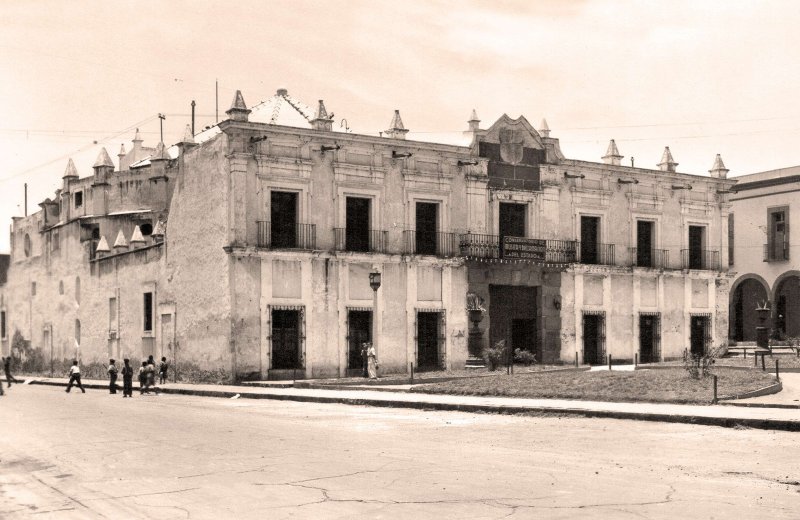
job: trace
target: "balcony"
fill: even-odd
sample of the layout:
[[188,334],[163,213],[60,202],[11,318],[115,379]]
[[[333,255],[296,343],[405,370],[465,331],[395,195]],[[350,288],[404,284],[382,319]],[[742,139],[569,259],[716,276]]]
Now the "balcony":
[[379,230],[352,230],[349,234],[346,228],[335,228],[335,249],[336,251],[386,253],[387,231]]
[[316,226],[312,224],[288,223],[290,224],[277,223],[273,224],[268,221],[257,221],[257,245],[262,248],[279,249],[294,249],[311,250],[316,249]]
[[687,249],[681,249],[681,263],[682,269],[707,270],[720,270],[719,251],[715,250]]
[[769,243],[764,245],[764,254],[763,261],[766,262],[785,261],[789,260],[789,244],[787,240],[781,243]]
[[469,257],[495,259],[504,258],[555,263],[574,263],[576,259],[576,241],[538,239],[517,237],[467,233],[460,235],[459,240],[460,255]]
[[669,268],[669,251],[663,249],[641,248],[631,247],[629,250],[632,267],[643,267],[661,269],[665,269]]
[[405,254],[431,255],[445,258],[457,256],[459,253],[459,234],[447,232],[434,232],[408,230],[404,231],[405,245]]
[[605,265],[615,265],[615,244],[590,243],[586,242],[578,242],[578,255],[577,262],[584,264]]

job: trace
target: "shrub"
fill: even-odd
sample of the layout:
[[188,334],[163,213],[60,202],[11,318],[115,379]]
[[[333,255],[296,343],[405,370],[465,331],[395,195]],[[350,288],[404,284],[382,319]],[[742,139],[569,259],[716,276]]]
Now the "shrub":
[[483,356],[486,362],[489,371],[493,371],[503,364],[507,361],[508,352],[505,340],[500,340],[492,347],[486,347],[483,351]]
[[724,345],[717,348],[712,348],[703,355],[693,354],[689,350],[684,350],[683,357],[683,368],[688,372],[690,377],[694,379],[706,378],[712,374],[712,367],[715,363],[716,359],[724,352]]
[[536,363],[536,355],[530,351],[524,350],[518,348],[514,350],[514,362],[519,363],[529,366]]

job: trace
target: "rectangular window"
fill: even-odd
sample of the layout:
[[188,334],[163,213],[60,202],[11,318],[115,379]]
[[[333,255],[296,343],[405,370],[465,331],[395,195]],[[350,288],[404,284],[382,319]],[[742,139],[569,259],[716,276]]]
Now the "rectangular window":
[[345,245],[347,251],[369,251],[370,247],[370,220],[371,200],[367,198],[346,197],[346,212]]
[[789,250],[788,207],[768,208],[768,226],[767,261],[783,261],[789,259]]
[[416,202],[416,225],[415,250],[417,254],[437,255],[437,250],[438,210],[438,203],[420,202]]
[[6,326],[6,311],[0,311],[0,339],[6,339],[7,337]]
[[704,254],[705,228],[701,226],[689,226],[688,246],[688,269],[702,269],[706,268],[704,260]]
[[526,219],[525,220],[527,204],[505,203],[499,203],[499,235],[502,237],[508,236],[517,237],[526,237],[525,229]]
[[596,264],[600,263],[600,257],[599,252],[600,242],[599,238],[600,234],[600,218],[591,216],[581,216],[580,223],[581,228],[580,245],[581,263],[588,264]]
[[637,221],[637,240],[636,265],[642,267],[653,267],[653,222],[649,221]]
[[146,332],[153,332],[153,292],[145,292],[143,300],[143,330]]
[[271,246],[275,248],[293,248],[297,247],[298,224],[297,212],[298,194],[293,192],[288,192],[272,191],[270,197],[270,217],[271,225],[270,238]]
[[730,213],[728,217],[728,265],[733,267],[734,263],[734,214]]
[[[117,310],[117,298],[113,297],[109,299],[109,331],[116,332],[118,327]],[[146,307],[145,309],[145,315],[147,315]],[[151,294],[150,292],[146,294]]]
[[74,206],[76,209],[82,207],[83,203],[83,195],[82,191],[79,191],[74,194]]

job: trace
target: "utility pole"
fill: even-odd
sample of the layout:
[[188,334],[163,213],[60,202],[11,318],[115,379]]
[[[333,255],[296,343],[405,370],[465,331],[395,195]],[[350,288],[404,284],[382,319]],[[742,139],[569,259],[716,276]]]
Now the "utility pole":
[[195,100],[192,100],[191,105],[191,126],[192,134],[194,137],[195,133],[195,107],[196,105]]
[[166,117],[164,114],[160,113],[159,112],[158,117],[160,121],[160,142],[164,143],[163,142],[163,121],[164,121]]
[[24,216],[27,217],[28,215],[28,211],[27,207],[28,197],[27,192],[28,194],[28,185],[26,182],[24,185]]

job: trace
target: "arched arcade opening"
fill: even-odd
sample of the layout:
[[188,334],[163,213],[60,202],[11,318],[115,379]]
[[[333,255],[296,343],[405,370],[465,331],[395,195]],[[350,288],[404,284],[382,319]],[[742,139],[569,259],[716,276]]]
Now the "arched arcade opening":
[[730,316],[730,338],[738,342],[756,341],[756,334],[755,330],[759,323],[756,308],[769,302],[769,293],[765,283],[754,277],[749,277],[736,284],[730,296],[731,301]]

